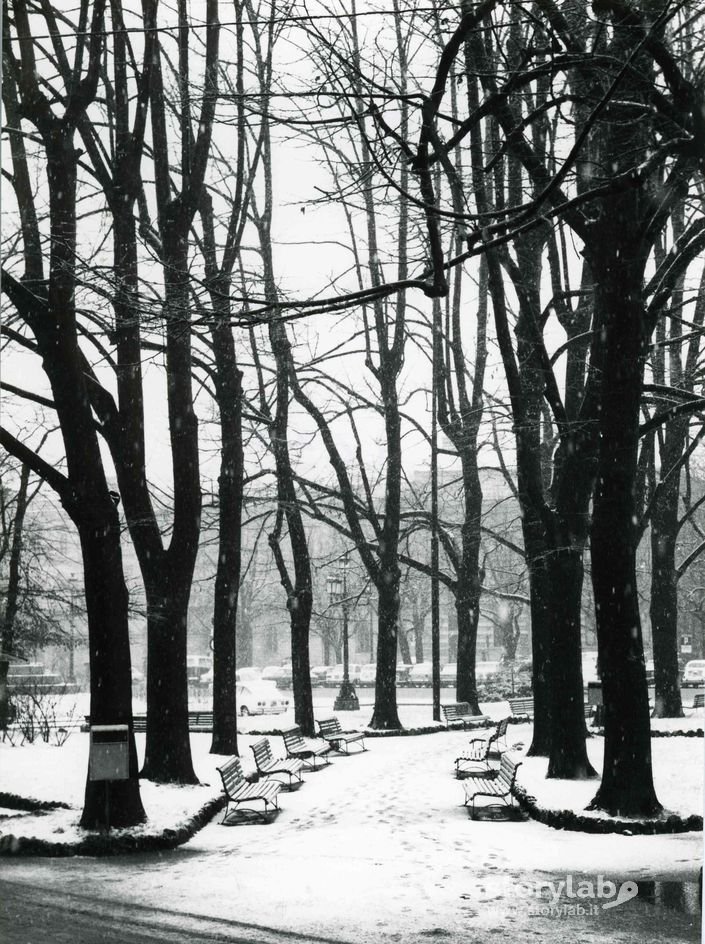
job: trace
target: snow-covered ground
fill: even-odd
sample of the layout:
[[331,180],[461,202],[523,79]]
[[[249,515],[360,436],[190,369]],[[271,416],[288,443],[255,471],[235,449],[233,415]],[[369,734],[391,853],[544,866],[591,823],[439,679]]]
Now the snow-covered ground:
[[[531,934],[551,940],[632,942],[698,939],[700,916],[692,913],[693,887],[702,858],[702,838],[694,833],[659,836],[592,835],[554,830],[533,821],[505,822],[471,821],[463,804],[463,785],[452,777],[453,760],[466,749],[469,733],[455,732],[368,740],[369,751],[359,756],[336,757],[328,768],[307,775],[300,791],[280,794],[281,812],[273,824],[227,828],[214,821],[175,852],[102,859],[0,859],[0,877],[57,891],[70,884],[73,895],[104,895],[117,902],[153,907],[175,915],[198,915],[327,936],[340,941],[423,941],[434,935],[461,942],[519,938]],[[88,736],[77,732],[62,746],[0,747],[0,790],[70,803],[73,810],[0,819],[0,831],[70,841],[76,837],[87,761]],[[702,811],[703,741],[700,737],[653,739],[656,788],[664,805],[684,814]],[[203,785],[195,788],[141,784],[150,832],[176,826],[221,789],[216,767],[222,758],[209,754],[210,735],[193,734],[194,765]],[[691,892],[679,898],[681,911],[658,907],[641,896],[606,911],[598,897],[577,900],[566,880],[589,882],[596,891],[599,876],[618,887],[627,880],[636,881],[653,900],[664,881]],[[560,783],[545,781],[540,760],[528,759],[519,778],[542,805],[581,809],[594,793],[596,783]],[[401,719],[406,725],[429,724],[428,705],[401,707]],[[531,725],[510,726],[509,745],[530,743]],[[244,721],[248,729],[281,726],[282,716]],[[240,751],[245,764],[251,767],[250,735],[242,734]],[[598,768],[602,739],[593,738],[588,747]],[[554,882],[554,892],[536,889],[539,882]],[[501,716],[507,706],[492,705],[487,713]],[[272,737],[274,754],[283,750],[281,738]],[[369,720],[369,707],[357,716],[362,725]],[[589,904],[596,912],[575,913],[577,907]],[[355,716],[344,714],[340,719],[351,728]],[[145,737],[137,735],[139,752]]]

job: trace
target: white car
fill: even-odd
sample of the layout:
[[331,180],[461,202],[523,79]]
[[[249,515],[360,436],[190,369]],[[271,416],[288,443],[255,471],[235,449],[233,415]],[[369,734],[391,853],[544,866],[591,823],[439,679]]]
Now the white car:
[[449,663],[442,667],[440,675],[442,685],[454,685],[457,680],[457,663]]
[[692,686],[697,687],[705,684],[705,660],[691,660],[685,666],[682,681],[683,688]]
[[310,673],[311,683],[313,686],[317,686],[325,684],[326,677],[329,667],[327,666],[315,666],[310,668]]
[[236,701],[239,712],[242,716],[285,713],[289,708],[289,700],[282,697],[275,684],[261,681],[242,682],[236,686]]
[[[341,664],[334,667],[326,674],[326,683],[336,685],[342,683],[344,676],[344,666]],[[357,682],[362,666],[359,664],[349,663],[348,668],[348,676],[350,681]]]
[[500,670],[500,663],[496,661],[486,661],[476,663],[475,672],[476,680],[485,680],[497,675]]
[[432,662],[423,662],[413,665],[410,669],[408,675],[408,684],[415,687],[423,687],[431,684],[432,680]]
[[376,664],[366,664],[361,667],[358,683],[362,686],[374,686],[376,682],[376,673],[377,669]]
[[247,682],[260,680],[262,677],[260,669],[253,667],[243,667],[236,670],[236,682]]
[[263,680],[275,681],[286,676],[288,670],[281,666],[267,666],[262,670],[260,678]]

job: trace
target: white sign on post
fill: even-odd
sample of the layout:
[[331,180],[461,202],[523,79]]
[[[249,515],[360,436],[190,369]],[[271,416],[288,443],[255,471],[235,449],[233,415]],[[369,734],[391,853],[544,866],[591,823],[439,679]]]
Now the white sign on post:
[[92,725],[90,729],[89,780],[96,781],[125,780],[129,778],[129,754],[128,725],[124,724],[114,725]]

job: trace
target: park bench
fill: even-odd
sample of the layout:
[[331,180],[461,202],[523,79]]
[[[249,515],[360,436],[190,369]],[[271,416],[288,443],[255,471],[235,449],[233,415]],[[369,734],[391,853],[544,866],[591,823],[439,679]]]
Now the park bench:
[[288,777],[288,782],[282,781],[283,786],[290,790],[298,788],[303,782],[301,774],[304,767],[303,761],[297,758],[274,758],[268,738],[263,738],[250,746],[254,756],[255,763],[258,773],[277,778],[273,775],[281,774]]
[[513,800],[513,791],[517,770],[521,763],[513,760],[508,753],[504,753],[501,759],[500,767],[495,776],[473,776],[465,780],[463,784],[465,795],[464,806],[471,804],[471,817],[475,819],[475,799],[479,796],[486,796],[501,799],[511,807]]
[[242,806],[242,810],[253,814],[261,818],[264,822],[268,822],[278,810],[278,794],[282,787],[281,782],[276,780],[263,780],[253,783],[247,780],[243,772],[241,762],[238,757],[232,757],[218,768],[227,800],[225,813],[221,824],[232,825],[236,823],[241,804],[249,804],[260,800],[263,804],[263,809],[254,808],[250,806]]
[[509,703],[511,712],[513,717],[521,717],[525,716],[530,719],[532,719],[534,715],[534,703],[533,696],[528,697],[514,698],[509,698]]
[[479,767],[483,774],[490,770],[490,761],[500,759],[503,753],[507,750],[506,739],[506,734],[510,718],[505,718],[497,724],[494,731],[486,738],[475,738],[470,740],[470,751],[455,759],[455,770],[457,779],[466,775],[471,776]]
[[213,729],[213,710],[196,710],[194,711],[189,711],[189,731],[197,733],[211,733]]
[[303,762],[305,769],[316,770],[316,763],[318,759],[322,760],[324,766],[330,764],[330,759],[326,756],[333,748],[328,742],[318,743],[313,739],[303,737],[299,727],[296,726],[281,733],[287,753],[287,757],[299,759]]
[[[213,710],[195,710],[188,712],[189,722],[189,731],[193,733],[211,733],[213,729]],[[146,732],[146,714],[137,714],[133,716],[133,724],[135,733],[142,733]],[[89,716],[86,716],[86,723],[89,728],[90,724]]]
[[[527,697],[523,698],[509,698],[510,709],[513,717],[521,717],[525,716],[531,721],[534,716],[534,704],[533,697]],[[585,701],[584,706],[584,716],[587,720],[593,716],[593,710],[595,706]]]
[[462,723],[464,729],[470,728],[474,726],[489,721],[488,717],[484,715],[477,715],[472,713],[468,702],[461,702],[441,706],[448,728],[453,724]]
[[704,708],[705,706],[705,693],[695,693],[692,706],[693,709]]
[[329,719],[321,720],[317,722],[321,736],[335,750],[339,753],[349,754],[349,744],[357,742],[363,751],[367,750],[364,744],[364,732],[352,731],[344,732],[341,727],[339,720],[335,717]]

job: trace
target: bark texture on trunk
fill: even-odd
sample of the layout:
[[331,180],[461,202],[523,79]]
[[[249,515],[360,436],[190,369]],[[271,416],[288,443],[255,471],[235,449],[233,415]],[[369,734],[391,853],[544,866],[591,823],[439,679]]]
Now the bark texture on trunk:
[[399,589],[400,573],[398,568],[395,570],[382,570],[378,595],[378,618],[377,665],[375,687],[375,704],[369,727],[377,729],[400,729],[401,725],[398,714],[396,692],[397,641],[399,611]]
[[625,242],[612,227],[626,226],[627,219],[617,207],[602,245],[621,250],[612,257],[602,254],[594,259],[596,302],[602,314],[603,378],[600,403],[600,447],[591,536],[592,572],[605,718],[605,749],[602,782],[590,808],[603,809],[612,815],[653,816],[661,809],[655,792],[652,775],[649,709],[636,578],[635,544],[636,522],[635,494],[641,394],[646,343],[643,304],[641,297],[644,261],[640,259],[637,246]]

